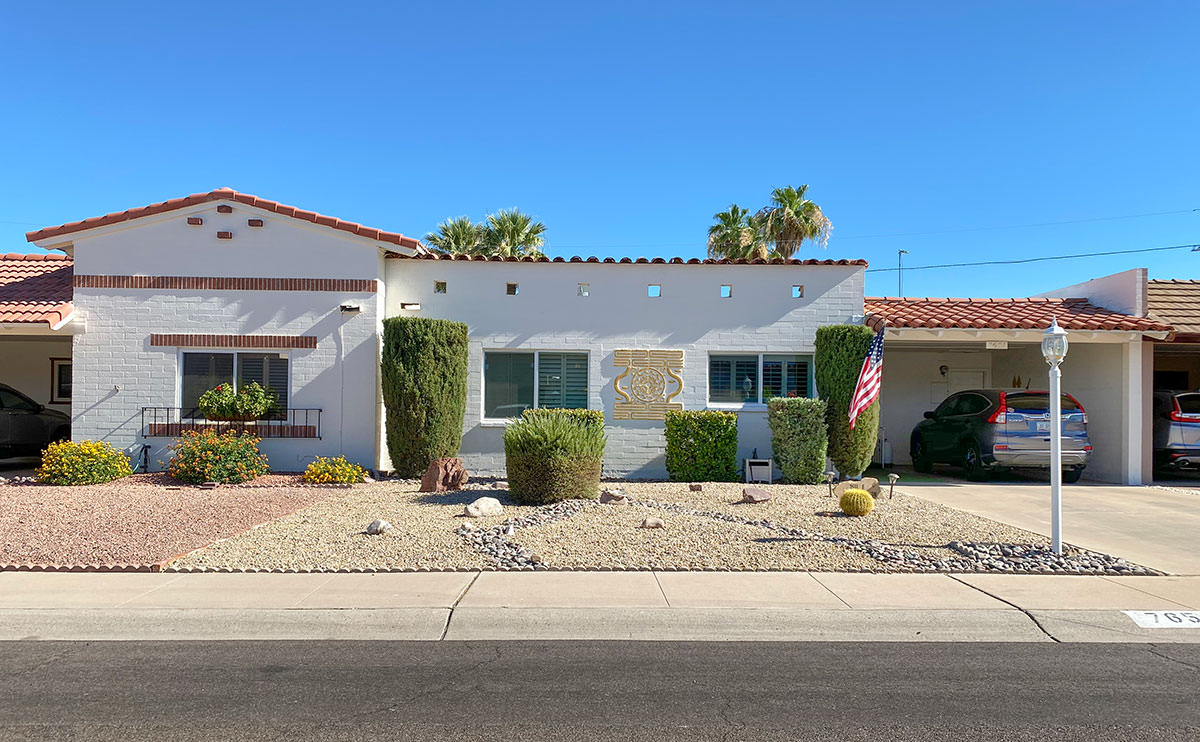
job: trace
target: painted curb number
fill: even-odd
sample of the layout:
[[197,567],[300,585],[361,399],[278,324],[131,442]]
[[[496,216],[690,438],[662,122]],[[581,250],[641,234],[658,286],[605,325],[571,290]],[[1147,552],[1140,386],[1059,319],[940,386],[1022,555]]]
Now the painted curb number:
[[1127,610],[1123,612],[1133,620],[1136,625],[1142,628],[1157,629],[1186,628],[1200,628],[1200,611],[1137,611]]

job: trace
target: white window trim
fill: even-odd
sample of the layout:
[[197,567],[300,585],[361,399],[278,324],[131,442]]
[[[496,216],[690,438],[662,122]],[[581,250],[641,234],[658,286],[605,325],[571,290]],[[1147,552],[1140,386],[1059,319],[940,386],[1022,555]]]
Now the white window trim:
[[533,383],[533,391],[534,409],[538,409],[537,404],[540,388],[540,353],[577,354],[582,354],[587,357],[588,375],[587,390],[589,405],[586,409],[590,409],[592,380],[591,355],[589,350],[541,348],[537,349],[525,348],[486,348],[482,350],[479,384],[480,393],[479,400],[480,427],[503,427],[520,418],[490,418],[485,415],[486,407],[485,392],[486,384],[486,353],[506,353],[510,354],[529,353],[534,354]]
[[[767,412],[768,406],[763,400],[763,367],[764,357],[773,356],[795,356],[808,362],[808,398],[816,398],[814,355],[810,353],[779,351],[757,352],[723,351],[709,351],[706,360],[705,377],[706,409],[724,411]],[[713,356],[757,357],[757,394],[760,401],[737,403],[711,401],[711,360]]]
[[[58,391],[58,374],[59,368],[63,365],[71,366],[73,376],[73,358],[51,358],[51,391],[49,404],[71,404],[71,396],[63,397],[59,396]],[[72,392],[73,390],[73,380],[72,382]]]
[[274,353],[287,357],[288,362],[287,367],[288,372],[287,385],[287,406],[289,410],[295,407],[293,396],[293,381],[294,365],[291,351],[286,349],[268,349],[228,348],[200,347],[187,347],[177,349],[175,397],[174,406],[182,411],[183,357],[184,353],[214,353],[233,354],[234,358],[233,381],[236,390],[238,375],[238,356],[243,353],[250,354],[261,354]]

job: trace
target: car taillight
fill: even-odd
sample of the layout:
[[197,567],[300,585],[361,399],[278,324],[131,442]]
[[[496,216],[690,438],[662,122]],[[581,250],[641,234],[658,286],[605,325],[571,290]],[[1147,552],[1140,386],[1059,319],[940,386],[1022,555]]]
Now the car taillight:
[[1088,444],[1083,447],[1084,452],[1089,452],[1093,450],[1093,449],[1092,445]]
[[990,424],[1005,424],[1007,412],[1006,401],[1006,392],[1000,392],[997,408],[987,420],[986,422]]
[[1079,411],[1082,415],[1082,422],[1086,425],[1088,421],[1086,412],[1082,405],[1072,396],[1069,394],[1064,395],[1073,402],[1077,406]]

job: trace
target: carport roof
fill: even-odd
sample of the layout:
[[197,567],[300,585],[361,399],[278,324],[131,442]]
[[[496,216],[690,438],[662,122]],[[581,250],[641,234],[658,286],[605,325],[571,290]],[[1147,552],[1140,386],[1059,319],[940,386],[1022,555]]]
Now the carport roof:
[[0,254],[0,323],[27,324],[33,325],[44,323],[51,329],[58,329],[73,313],[72,290],[73,260],[64,255]]
[[1177,334],[1200,335],[1200,280],[1150,280],[1147,284],[1148,313],[1150,317],[1173,326]]
[[1170,332],[1171,326],[1155,319],[1127,315],[1094,305],[1084,298],[932,298],[866,297],[865,302],[866,324],[877,329],[885,324],[890,328],[1031,330],[1048,328],[1052,318],[1057,318],[1060,326],[1067,330],[1090,331]]

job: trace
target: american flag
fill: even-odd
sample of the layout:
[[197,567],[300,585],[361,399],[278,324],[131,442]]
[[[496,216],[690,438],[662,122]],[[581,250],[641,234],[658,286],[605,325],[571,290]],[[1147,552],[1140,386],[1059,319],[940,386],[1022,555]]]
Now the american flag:
[[849,425],[852,430],[859,415],[878,399],[880,393],[883,357],[884,335],[884,329],[881,328],[872,341],[867,352],[849,407]]

